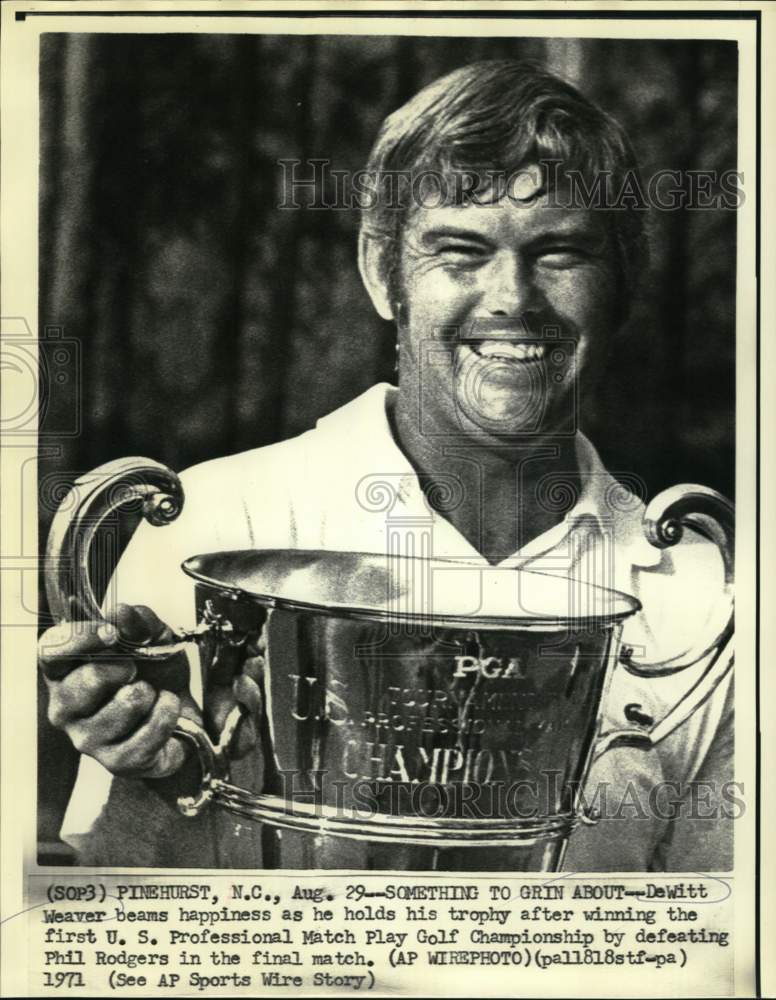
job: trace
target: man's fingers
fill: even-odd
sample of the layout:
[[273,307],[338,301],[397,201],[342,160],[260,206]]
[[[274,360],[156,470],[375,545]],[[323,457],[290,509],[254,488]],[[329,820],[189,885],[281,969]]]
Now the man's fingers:
[[82,753],[93,755],[105,745],[119,742],[127,739],[146,718],[153,707],[157,698],[157,693],[147,682],[138,681],[121,687],[107,704],[87,720],[80,720],[70,725],[67,731],[75,747]]
[[211,724],[210,729],[217,741],[224,738],[226,720],[238,704],[242,712],[240,721],[229,742],[228,749],[229,756],[235,760],[244,756],[257,745],[258,722],[262,711],[262,699],[260,689],[254,680],[243,674],[234,679],[233,685],[219,685],[209,688],[207,696],[208,716]]
[[142,644],[150,642],[159,642],[171,637],[172,633],[151,609],[142,605],[135,605],[120,604],[108,614],[108,619],[118,627],[122,640],[128,643]]
[[170,737],[158,753],[152,765],[144,772],[143,777],[150,778],[164,778],[176,773],[182,766],[186,758],[187,752],[186,746],[179,737]]
[[177,696],[167,691],[160,691],[152,710],[143,724],[136,729],[132,735],[122,742],[104,747],[95,755],[106,768],[115,774],[141,775],[145,777],[161,777],[172,773],[180,767],[185,757],[185,751],[179,741],[173,740],[174,746],[168,745],[180,712],[180,702]]
[[263,700],[259,686],[253,678],[242,673],[234,680],[233,689],[235,698],[243,707],[245,714],[230,747],[230,755],[235,759],[241,759],[249,753],[258,745],[259,739],[258,735],[263,706]]
[[65,729],[77,750],[95,758],[112,773],[138,777],[163,777],[175,773],[184,762],[188,749],[182,740],[171,737],[183,706],[176,692],[180,692],[187,716],[199,719],[199,713],[188,691],[189,667],[187,656],[180,652],[167,656],[142,657],[144,644],[165,645],[174,635],[149,607],[118,605],[104,621],[68,622],[46,631],[39,643],[39,661],[49,689],[49,719],[55,727]]
[[241,674],[234,680],[233,689],[236,700],[242,704],[248,711],[251,716],[257,719],[261,717],[263,705],[263,701],[260,688],[254,679],[245,674]]
[[185,653],[180,652],[170,657],[161,659],[143,659],[139,657],[135,660],[138,670],[138,677],[146,680],[158,689],[165,689],[180,694],[188,690],[190,677],[189,661]]
[[213,737],[217,740],[224,729],[224,725],[229,714],[236,704],[231,685],[214,685],[208,688],[206,699],[206,708],[208,727]]
[[[148,644],[163,645],[173,639],[173,632],[150,608],[140,605],[133,606],[119,603],[108,616],[120,633],[122,643],[129,646],[135,645],[141,649]],[[179,652],[166,656],[156,656],[148,659],[139,654],[135,659],[138,669],[138,677],[147,681],[157,689],[166,689],[179,694],[188,689],[190,676],[189,664],[186,654]]]
[[135,665],[132,661],[125,660],[111,663],[86,664],[78,667],[58,682],[49,682],[49,719],[54,726],[60,728],[67,725],[75,720],[90,717],[111,699],[116,691],[124,685],[129,684],[135,679],[137,672]]
[[88,622],[65,622],[48,629],[41,637],[38,644],[39,663],[44,674],[47,678],[55,680],[65,676],[82,663],[91,659],[110,655],[118,640],[118,632],[115,626],[106,622],[90,621]]
[[250,678],[257,683],[263,680],[265,669],[265,660],[263,655],[258,654],[246,659],[242,667],[242,673]]
[[187,718],[192,721],[196,722],[199,726],[203,726],[203,721],[201,709],[193,697],[190,691],[186,690],[179,695],[180,703],[180,715]]

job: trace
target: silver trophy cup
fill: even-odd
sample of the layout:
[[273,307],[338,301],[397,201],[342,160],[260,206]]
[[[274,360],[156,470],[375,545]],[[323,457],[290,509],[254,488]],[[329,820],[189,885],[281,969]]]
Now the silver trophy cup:
[[[230,780],[230,752],[247,709],[236,703],[219,735],[181,718],[176,733],[194,748],[201,768],[200,788],[177,803],[186,816],[214,806],[262,824],[264,864],[270,868],[557,871],[575,824],[597,820],[583,808],[582,791],[594,758],[617,745],[652,747],[686,719],[705,701],[733,664],[726,648],[732,631],[733,509],[723,497],[702,486],[681,486],[662,493],[648,506],[643,524],[649,541],[662,548],[677,543],[687,525],[717,541],[723,554],[732,614],[708,648],[677,663],[635,663],[619,641],[624,621],[640,609],[634,597],[565,577],[453,561],[358,553],[281,550],[222,552],[193,556],[181,568],[195,581],[198,627],[164,646],[133,647],[132,654],[153,661],[192,641],[199,645],[205,692],[210,672],[235,676],[249,650],[263,655],[262,708],[253,719],[261,763],[261,787],[243,789]],[[90,577],[90,550],[99,526],[126,505],[141,504],[145,518],[160,526],[176,518],[184,499],[177,475],[148,459],[130,459],[108,464],[79,480],[55,517],[50,533],[46,567],[47,594],[52,615],[64,620],[76,606],[84,619],[102,618]],[[682,669],[706,655],[704,674],[664,718],[651,725],[602,733],[602,703],[614,669],[657,676]]]

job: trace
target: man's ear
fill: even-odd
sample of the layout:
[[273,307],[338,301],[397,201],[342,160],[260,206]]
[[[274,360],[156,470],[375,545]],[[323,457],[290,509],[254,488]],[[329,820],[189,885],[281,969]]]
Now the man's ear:
[[359,271],[366,289],[376,310],[382,319],[390,320],[395,318],[390,294],[388,257],[389,247],[388,240],[366,234],[362,231],[359,235],[358,254]]

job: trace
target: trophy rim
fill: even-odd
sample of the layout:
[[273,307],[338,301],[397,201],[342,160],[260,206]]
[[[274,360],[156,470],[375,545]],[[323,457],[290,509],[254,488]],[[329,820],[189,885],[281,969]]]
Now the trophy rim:
[[[294,596],[273,594],[270,588],[255,590],[218,578],[208,571],[208,565],[219,559],[257,559],[283,554],[284,559],[298,560],[301,565],[323,560],[333,562],[349,559],[367,562],[389,558],[382,554],[357,551],[264,548],[245,550],[228,550],[203,553],[189,557],[181,565],[182,570],[191,578],[229,600],[253,603],[263,608],[315,614],[361,621],[409,623],[421,620],[426,624],[441,627],[513,631],[514,630],[568,631],[571,626],[615,625],[640,611],[642,606],[638,599],[621,591],[567,577],[566,582],[579,582],[581,586],[611,598],[617,606],[613,610],[592,614],[561,615],[557,614],[515,615],[420,611],[408,611],[357,601],[317,601]],[[485,567],[469,561],[440,557],[399,556],[391,557],[406,563],[428,563],[482,570],[495,567]],[[557,582],[558,575],[512,566],[503,568],[529,577],[539,577]]]

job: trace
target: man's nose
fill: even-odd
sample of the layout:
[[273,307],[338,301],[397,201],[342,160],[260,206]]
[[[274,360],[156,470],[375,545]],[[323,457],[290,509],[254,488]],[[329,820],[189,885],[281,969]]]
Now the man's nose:
[[509,252],[496,255],[487,271],[482,304],[489,314],[495,316],[502,315],[515,317],[540,308],[540,298],[530,264],[519,255]]

